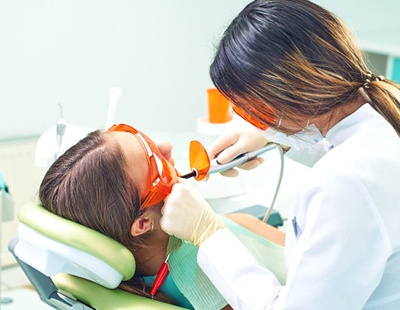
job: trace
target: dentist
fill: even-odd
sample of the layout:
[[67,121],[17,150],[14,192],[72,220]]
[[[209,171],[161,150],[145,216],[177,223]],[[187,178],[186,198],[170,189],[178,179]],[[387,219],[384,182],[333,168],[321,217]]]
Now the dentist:
[[[202,197],[184,180],[179,181],[165,200],[161,225],[166,232],[193,243],[199,247],[198,263],[233,308],[242,309],[400,309],[400,86],[383,77],[371,73],[364,63],[361,52],[353,41],[348,30],[337,17],[315,4],[305,0],[261,0],[249,3],[225,31],[210,70],[211,77],[216,87],[231,100],[233,109],[256,128],[220,137],[209,149],[210,157],[218,157],[219,162],[227,162],[239,154],[257,149],[271,140],[287,146],[286,156],[311,167],[310,172],[299,185],[289,215],[285,246],[288,271],[286,286],[281,286],[270,270],[262,268],[227,228]],[[248,169],[259,165],[258,159],[246,165]]]

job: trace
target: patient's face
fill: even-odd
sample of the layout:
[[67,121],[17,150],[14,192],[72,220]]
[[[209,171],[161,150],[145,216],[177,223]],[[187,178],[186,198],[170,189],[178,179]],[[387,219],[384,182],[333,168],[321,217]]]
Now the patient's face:
[[[134,183],[137,187],[139,191],[140,196],[142,200],[147,195],[151,188],[151,184],[150,184],[149,179],[153,179],[155,177],[150,175],[150,170],[147,159],[147,155],[143,147],[139,141],[133,134],[126,132],[113,132],[113,134],[121,146],[122,151],[127,163],[127,170]],[[172,172],[173,183],[176,183],[177,179],[177,175],[175,170],[169,162],[170,167]]]

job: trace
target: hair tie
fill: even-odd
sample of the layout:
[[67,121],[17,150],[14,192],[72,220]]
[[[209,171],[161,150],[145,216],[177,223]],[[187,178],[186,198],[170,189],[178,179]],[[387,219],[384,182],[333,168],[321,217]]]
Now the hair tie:
[[368,70],[366,73],[366,79],[364,81],[363,87],[367,89],[368,87],[369,89],[369,83],[372,81],[385,81],[386,78],[382,75],[376,75],[372,73]]
[[363,86],[365,89],[369,88],[369,84],[371,81],[372,75],[371,71],[368,70],[366,73],[366,80],[365,78]]

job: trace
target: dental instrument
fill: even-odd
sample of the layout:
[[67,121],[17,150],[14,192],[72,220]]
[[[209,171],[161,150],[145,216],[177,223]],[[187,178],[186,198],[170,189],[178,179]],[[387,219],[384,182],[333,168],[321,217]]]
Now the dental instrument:
[[161,266],[158,272],[154,281],[152,289],[151,288],[150,293],[153,299],[154,296],[157,292],[164,282],[169,272],[169,266],[167,261],[168,261],[170,254],[168,254],[165,260]]
[[193,177],[198,181],[202,180],[204,177],[213,173],[222,172],[231,169],[251,160],[267,152],[276,148],[279,152],[280,160],[280,169],[278,179],[273,197],[269,207],[262,220],[263,222],[267,222],[270,216],[278,194],[282,179],[284,167],[283,150],[282,146],[279,144],[271,142],[267,144],[263,147],[257,150],[241,154],[231,161],[224,164],[219,163],[217,159],[215,159],[210,162],[207,152],[201,143],[195,140],[191,141],[189,153],[190,157],[190,163],[192,171],[179,177],[187,179]]
[[61,150],[63,139],[64,134],[65,134],[67,122],[63,119],[63,109],[62,105],[58,103],[58,104],[60,108],[60,116],[56,123],[56,130],[57,142],[57,146],[55,155],[55,159],[57,159],[61,154]]
[[107,117],[106,126],[107,129],[111,127],[114,123],[114,119],[116,108],[118,101],[119,98],[122,94],[122,90],[121,88],[113,87],[109,89],[109,104]]
[[189,147],[189,159],[191,172],[181,177],[186,178],[194,177],[196,181],[200,181],[207,176],[210,169],[210,160],[206,150],[204,146],[198,141],[192,140]]
[[253,159],[266,152],[276,148],[276,144],[270,143],[267,144],[267,145],[257,150],[241,154],[231,161],[227,163],[223,164],[219,163],[217,159],[212,160],[209,172],[209,174],[221,172],[225,171],[238,166]]
[[[276,144],[272,143],[268,143],[267,145],[257,150],[241,154],[231,161],[227,163],[223,164],[219,163],[217,159],[212,160],[210,163],[209,169],[206,173],[206,175],[225,171],[231,169],[251,160],[261,155],[266,152],[276,148]],[[193,177],[197,178],[199,176],[199,172],[197,167],[191,167],[192,171],[189,173],[181,176],[181,178],[185,178],[187,179]]]

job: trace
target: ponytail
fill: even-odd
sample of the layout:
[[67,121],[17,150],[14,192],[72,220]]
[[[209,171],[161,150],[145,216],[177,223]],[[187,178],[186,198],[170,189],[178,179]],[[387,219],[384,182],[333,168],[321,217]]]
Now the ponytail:
[[371,75],[371,81],[363,85],[365,91],[371,100],[371,104],[373,108],[381,114],[393,127],[396,131],[400,137],[400,85],[390,80],[388,80],[381,76]]

